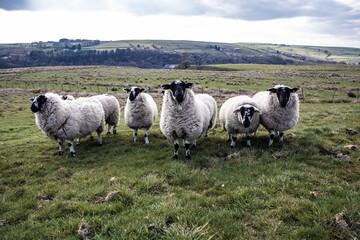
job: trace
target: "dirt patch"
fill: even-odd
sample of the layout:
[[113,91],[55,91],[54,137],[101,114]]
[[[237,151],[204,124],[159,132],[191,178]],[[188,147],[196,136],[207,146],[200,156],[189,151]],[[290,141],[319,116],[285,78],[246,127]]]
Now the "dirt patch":
[[350,231],[350,229],[348,223],[346,221],[346,216],[344,212],[342,212],[335,215],[335,221],[336,225],[341,231],[345,233],[349,233]]
[[79,228],[77,232],[78,232],[78,236],[82,239],[85,240],[94,238],[95,234],[94,233],[90,226],[83,220],[81,220],[81,222],[79,226]]
[[341,152],[342,151],[334,150],[330,149],[330,150],[323,148],[319,150],[320,155],[331,156],[332,156],[341,160],[342,161],[350,163],[353,163],[353,160],[347,155]]
[[354,129],[348,129],[348,127],[345,131],[346,134],[352,136],[357,135],[359,132]]

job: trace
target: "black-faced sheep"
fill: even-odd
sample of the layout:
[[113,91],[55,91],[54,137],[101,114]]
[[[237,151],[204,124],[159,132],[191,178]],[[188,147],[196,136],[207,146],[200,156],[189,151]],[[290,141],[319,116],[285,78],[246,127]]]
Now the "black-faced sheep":
[[144,128],[144,132],[145,144],[149,144],[148,135],[148,131],[157,117],[158,113],[157,106],[155,102],[149,94],[145,93],[144,94],[145,88],[133,87],[131,88],[123,88],[129,95],[126,104],[124,112],[126,125],[134,130],[134,142],[138,141],[137,140],[138,129]]
[[256,132],[259,125],[260,119],[260,112],[255,102],[250,97],[246,96],[237,96],[229,99],[221,106],[219,114],[220,119],[221,123],[223,129],[228,132],[228,140],[232,140],[230,147],[234,149],[238,133],[247,133],[247,146],[251,146],[250,138],[250,134]]
[[99,101],[94,101],[90,102],[74,100],[75,101],[63,101],[59,95],[52,93],[47,93],[28,100],[32,102],[31,109],[35,114],[35,118],[36,124],[46,136],[59,141],[59,155],[63,155],[63,142],[68,139],[71,157],[76,155],[73,143],[73,139],[83,137],[88,135],[95,131],[98,133],[98,142],[100,146],[102,144],[101,133],[104,129],[105,121],[105,114],[102,106]]
[[210,128],[215,124],[216,114],[215,115],[215,120],[211,114],[213,110],[209,109],[208,105],[216,104],[215,100],[210,95],[197,97],[191,89],[194,85],[194,83],[185,83],[187,82],[177,80],[169,84],[162,85],[162,87],[165,91],[163,98],[163,102],[160,123],[160,129],[167,139],[174,141],[174,159],[178,158],[179,138],[183,138],[186,151],[186,158],[190,160],[190,142],[197,139]]
[[279,132],[280,140],[281,143],[283,140],[283,132],[294,127],[297,123],[299,118],[299,100],[296,92],[301,88],[292,88],[287,86],[281,85],[277,85],[272,88],[267,89],[267,91],[263,91],[258,93],[253,96],[253,99],[256,103],[261,112],[260,123],[268,130],[270,134],[270,138],[268,146],[271,147],[273,144],[275,134],[275,130]]

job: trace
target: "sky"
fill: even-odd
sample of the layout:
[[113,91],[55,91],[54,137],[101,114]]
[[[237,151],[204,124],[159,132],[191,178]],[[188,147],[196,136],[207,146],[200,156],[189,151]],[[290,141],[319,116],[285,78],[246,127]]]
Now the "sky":
[[22,43],[44,41],[57,41],[62,38],[77,39],[108,40],[138,40],[143,39],[186,40],[235,43],[240,42],[285,44],[296,45],[332,46],[360,48],[360,0],[16,0],[15,0],[0,0],[0,43]]

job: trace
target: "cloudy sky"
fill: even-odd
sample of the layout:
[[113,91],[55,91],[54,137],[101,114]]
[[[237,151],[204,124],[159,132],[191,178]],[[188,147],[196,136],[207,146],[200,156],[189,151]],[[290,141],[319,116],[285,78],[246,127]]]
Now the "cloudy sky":
[[37,41],[57,41],[61,38],[111,40],[148,39],[189,40],[218,42],[251,42],[308,45],[360,47],[360,0],[0,0],[0,20],[1,26],[0,43],[32,42]]

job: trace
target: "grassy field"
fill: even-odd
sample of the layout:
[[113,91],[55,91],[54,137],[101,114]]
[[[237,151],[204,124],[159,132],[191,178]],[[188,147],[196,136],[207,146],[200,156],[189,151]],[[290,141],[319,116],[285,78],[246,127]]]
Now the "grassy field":
[[[349,97],[346,92],[355,91],[359,87],[360,67],[338,65],[284,66],[256,65],[223,65],[209,67],[210,70],[156,70],[116,67],[55,67],[0,70],[0,239],[79,239],[77,231],[82,220],[91,227],[95,239],[354,239],[360,237],[360,134],[351,135],[360,131],[360,108],[354,97]],[[260,127],[257,136],[252,138],[252,147],[247,149],[245,136],[238,139],[235,149],[230,148],[218,122],[208,138],[199,138],[197,148],[191,152],[192,160],[186,160],[184,147],[180,147],[178,160],[172,160],[173,144],[162,135],[159,128],[159,117],[149,132],[150,145],[144,145],[140,130],[138,142],[133,144],[132,130],[125,126],[122,116],[117,134],[103,137],[103,146],[99,147],[87,137],[77,149],[77,158],[71,158],[66,147],[63,156],[57,156],[58,144],[43,135],[36,125],[27,99],[41,93],[51,91],[78,96],[85,96],[108,91],[115,95],[123,107],[127,96],[122,91],[122,87],[135,85],[149,88],[160,108],[162,95],[160,85],[177,79],[198,82],[195,92],[207,92],[214,96],[220,106],[228,97],[242,93],[250,94],[270,87],[279,82],[293,86],[299,86],[305,89],[305,97],[300,106],[300,120],[296,127],[286,132],[283,145],[276,141],[274,148],[267,148],[268,134],[264,128]],[[348,150],[347,145],[355,145],[356,149]],[[332,86],[338,89],[333,96]],[[109,184],[112,177],[116,180]]]

